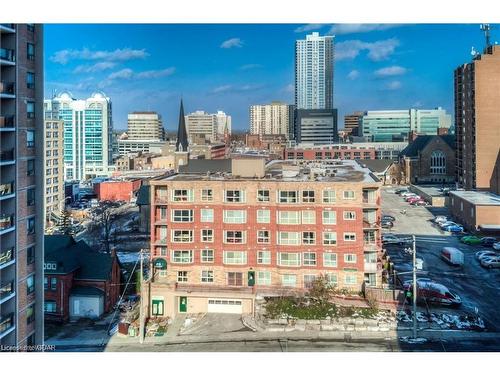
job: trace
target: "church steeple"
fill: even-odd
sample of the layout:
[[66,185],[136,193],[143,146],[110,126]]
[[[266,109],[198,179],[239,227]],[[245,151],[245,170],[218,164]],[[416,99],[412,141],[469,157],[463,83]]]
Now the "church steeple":
[[178,128],[176,146],[176,152],[187,152],[188,150],[188,139],[186,129],[183,102],[181,98],[180,106],[180,110]]

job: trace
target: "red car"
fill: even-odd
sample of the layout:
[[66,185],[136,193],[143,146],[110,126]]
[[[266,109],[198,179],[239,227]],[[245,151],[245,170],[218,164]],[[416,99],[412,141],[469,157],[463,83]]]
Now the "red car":
[[413,197],[415,198],[411,198],[407,200],[408,203],[413,204],[413,202],[415,202],[421,200],[421,198]]
[[422,199],[418,199],[420,200],[415,200],[410,202],[411,205],[420,206],[425,206],[429,204],[424,200]]
[[418,196],[411,196],[407,198],[405,198],[406,202],[411,202],[413,200],[417,200],[422,199],[421,197],[417,195]]

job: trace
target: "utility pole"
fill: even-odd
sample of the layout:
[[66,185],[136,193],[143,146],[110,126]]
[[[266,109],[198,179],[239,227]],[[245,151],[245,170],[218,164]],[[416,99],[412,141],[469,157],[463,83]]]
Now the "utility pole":
[[412,236],[413,244],[413,338],[416,339],[417,337],[417,325],[416,312],[417,292],[417,287],[416,270],[417,272],[416,263],[416,240],[415,235]]
[[143,304],[144,296],[143,289],[144,291],[143,284],[143,249],[141,249],[140,252],[140,315],[139,317],[140,321],[139,336],[140,340],[140,344],[143,344],[144,340],[144,321]]

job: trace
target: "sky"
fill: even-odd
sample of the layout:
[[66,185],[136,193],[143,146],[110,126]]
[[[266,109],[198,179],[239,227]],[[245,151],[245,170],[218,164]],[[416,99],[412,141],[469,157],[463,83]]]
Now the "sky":
[[[249,126],[249,106],[278,100],[294,104],[294,42],[315,30],[322,35],[335,35],[334,94],[334,105],[339,111],[339,127],[343,126],[343,116],[355,110],[374,110],[443,107],[453,115],[453,70],[458,66],[471,60],[471,47],[482,52],[485,43],[479,24],[193,24],[45,24],[45,98],[51,98],[54,92],[70,91],[76,99],[85,99],[98,89],[111,98],[113,106],[113,121],[115,129],[126,129],[127,113],[134,111],[154,110],[162,115],[165,128],[169,131],[175,131],[178,120],[180,99],[183,98],[185,111],[204,110],[211,113],[221,110],[232,116],[232,130],[247,130]],[[498,26],[494,25],[491,41],[500,40]]]

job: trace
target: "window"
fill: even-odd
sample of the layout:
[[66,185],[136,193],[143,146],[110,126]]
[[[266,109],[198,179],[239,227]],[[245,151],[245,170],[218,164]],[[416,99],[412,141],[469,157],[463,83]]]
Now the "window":
[[214,241],[214,237],[213,230],[211,229],[202,229],[201,232],[201,242],[212,242]]
[[31,118],[30,119],[35,117],[35,102],[29,101],[25,104],[27,105],[26,109],[27,113],[27,118]]
[[241,244],[246,243],[246,231],[224,231],[224,243],[232,243]]
[[224,194],[224,201],[230,203],[241,203],[245,202],[245,192],[241,190],[226,190]]
[[270,210],[257,210],[257,223],[270,223]]
[[210,249],[205,249],[201,250],[201,262],[206,263],[213,263],[214,261],[214,250]]
[[312,190],[306,190],[302,191],[302,202],[305,203],[314,203],[315,201],[315,192]]
[[284,224],[293,225],[300,224],[300,211],[278,211],[278,224]]
[[57,311],[57,306],[55,301],[45,301],[44,304],[44,312],[49,313],[56,313]]
[[307,210],[309,211],[302,211],[302,224],[315,224],[316,222],[316,215],[315,211],[311,210]]
[[28,295],[32,294],[35,290],[34,275],[30,275],[26,280],[27,289],[27,293]]
[[335,225],[336,223],[336,212],[334,211],[328,210],[324,210],[322,213],[322,223],[325,225]]
[[26,251],[27,251],[27,265],[33,264],[35,261],[35,246],[32,246],[28,247]]
[[175,222],[193,222],[193,210],[172,210],[172,221]]
[[51,277],[50,282],[50,289],[53,291],[57,290],[57,278],[55,277]]
[[323,245],[331,246],[336,245],[337,241],[337,239],[336,232],[323,232]]
[[44,290],[48,290],[48,277],[46,276],[44,276]]
[[349,233],[344,233],[344,241],[356,241],[356,235],[355,233],[347,232]]
[[257,201],[260,202],[269,202],[270,200],[270,194],[269,190],[258,190]]
[[35,74],[31,72],[27,72],[26,79],[27,88],[32,89],[36,88],[35,87]]
[[26,192],[27,202],[27,206],[31,206],[35,205],[35,189],[33,188],[28,188]]
[[31,324],[35,319],[35,314],[34,305],[30,305],[32,306],[27,307],[26,312],[26,320],[27,324]]
[[245,251],[224,251],[223,254],[223,263],[226,264],[246,264],[247,262],[247,252]]
[[30,43],[27,43],[27,59],[33,61],[35,58],[35,48],[34,44]]
[[271,275],[270,271],[258,271],[256,275],[256,284],[259,285],[271,285]]
[[257,233],[257,243],[260,244],[265,244],[270,243],[270,234],[269,230],[258,230]]
[[172,191],[172,201],[175,202],[193,202],[194,194],[193,195],[193,190],[189,189],[190,190],[184,189],[176,189]]
[[350,200],[355,199],[355,192],[351,190],[345,190],[347,191],[343,191],[343,197],[344,199],[348,199]]
[[245,210],[224,210],[223,213],[223,222],[226,223],[242,224],[246,223],[246,218],[247,214]]
[[309,232],[302,232],[302,243],[306,245],[310,245],[315,244],[316,241],[315,236],[315,232],[311,231],[307,231]]
[[346,273],[345,276],[344,283],[347,285],[353,285],[357,283],[357,278],[356,274],[352,273]]
[[163,298],[161,299],[152,299],[152,315],[157,316],[163,316],[164,314],[164,303]]
[[344,262],[347,263],[356,263],[357,259],[357,258],[356,254],[344,254]]
[[300,232],[278,232],[278,244],[281,245],[299,245],[300,243]]
[[313,284],[316,279],[316,275],[304,275],[304,287],[306,288],[310,288],[314,285]]
[[440,151],[441,150],[436,150],[431,153],[430,173],[433,174],[445,174],[446,172],[446,158],[444,152]]
[[242,286],[243,284],[243,274],[240,272],[228,272],[227,275],[227,284],[230,286]]
[[188,282],[188,272],[186,271],[177,271],[177,282],[183,283]]
[[344,210],[343,215],[344,220],[355,220],[356,218],[356,212],[354,211],[345,211]]
[[166,256],[167,254],[167,248],[165,247],[159,247],[158,249],[160,256]]
[[338,279],[336,274],[331,273],[327,273],[325,274],[328,285],[334,287],[338,286]]
[[35,232],[35,218],[33,217],[27,219],[27,234],[34,234]]
[[173,250],[171,253],[171,262],[174,263],[192,263],[193,261],[193,252],[190,250]]
[[330,203],[335,203],[336,199],[336,192],[333,190],[324,190],[323,193],[323,203],[332,204]]
[[278,253],[278,265],[283,266],[300,266],[301,262],[301,260],[300,253],[287,253],[281,252],[283,253]]
[[202,189],[201,194],[201,201],[206,202],[210,202],[214,200],[213,191],[212,189]]
[[326,267],[337,267],[337,254],[333,253],[324,253],[323,256],[323,266]]
[[271,252],[269,251],[258,251],[257,254],[257,263],[260,264],[271,264]]
[[34,159],[30,159],[28,160],[27,161],[27,176],[31,176],[35,174],[35,163]]
[[35,143],[34,141],[35,135],[35,131],[33,130],[26,130],[26,147],[30,148],[34,147]]
[[212,270],[202,270],[201,275],[201,282],[204,283],[213,283],[214,281],[214,271]]
[[201,209],[201,222],[213,222],[214,218],[214,210],[212,209]]
[[279,198],[278,202],[281,203],[297,203],[298,201],[298,192],[296,191],[279,191]]
[[173,230],[171,231],[172,235],[172,242],[177,243],[189,243],[193,242],[193,231],[191,230]]
[[314,266],[317,264],[316,259],[316,253],[314,252],[305,252],[307,253],[303,253],[303,265],[306,266]]
[[286,287],[295,287],[296,285],[297,280],[297,276],[293,274],[285,274],[283,275],[282,276],[282,285]]
[[30,32],[34,32],[35,30],[35,24],[27,24],[27,30]]

